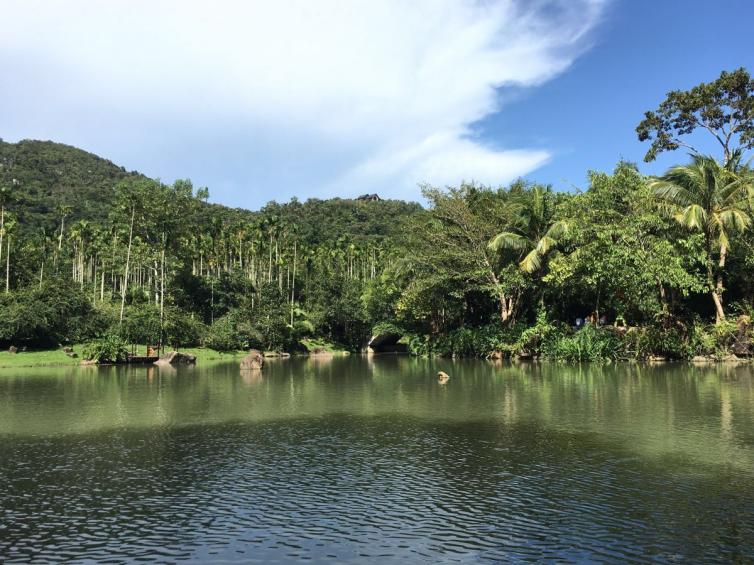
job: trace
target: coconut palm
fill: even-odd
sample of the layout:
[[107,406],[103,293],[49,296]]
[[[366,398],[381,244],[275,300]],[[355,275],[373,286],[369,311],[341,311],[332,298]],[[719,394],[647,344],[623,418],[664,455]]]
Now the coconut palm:
[[661,208],[687,230],[703,233],[705,243],[707,281],[716,312],[716,323],[720,323],[725,317],[723,302],[724,283],[723,279],[726,257],[734,237],[746,231],[751,226],[754,197],[754,186],[751,169],[741,164],[741,153],[737,152],[723,166],[710,156],[693,155],[691,164],[671,168],[665,175],[652,181],[651,186],[660,203]]
[[547,255],[556,248],[563,236],[570,232],[570,223],[566,220],[554,220],[554,209],[552,191],[549,187],[536,187],[530,190],[525,190],[513,195],[511,203],[511,223],[510,230],[499,233],[489,242],[489,247],[494,250],[508,249],[520,252],[523,256],[519,263],[519,268],[526,273],[533,273],[540,270]]

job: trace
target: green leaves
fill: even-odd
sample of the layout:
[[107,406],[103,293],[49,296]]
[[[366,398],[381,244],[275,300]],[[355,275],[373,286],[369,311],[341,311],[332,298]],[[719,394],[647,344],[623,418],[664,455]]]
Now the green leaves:
[[719,78],[710,83],[702,83],[688,91],[671,91],[656,110],[646,112],[644,118],[636,128],[639,141],[651,141],[651,145],[645,156],[645,162],[653,161],[659,153],[685,147],[695,153],[699,152],[686,141],[687,136],[700,128],[708,132],[722,148],[725,162],[730,160],[737,148],[748,149],[754,147],[754,81],[743,67],[731,72],[722,72]]

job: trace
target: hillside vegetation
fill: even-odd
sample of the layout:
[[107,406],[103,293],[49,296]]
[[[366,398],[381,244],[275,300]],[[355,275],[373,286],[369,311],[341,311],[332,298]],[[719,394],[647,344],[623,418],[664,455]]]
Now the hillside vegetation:
[[307,343],[324,343],[360,350],[374,332],[398,334],[414,353],[543,357],[576,361],[633,358],[727,358],[752,352],[751,316],[754,311],[754,176],[746,155],[754,146],[754,82],[744,68],[684,92],[673,91],[637,125],[638,138],[651,144],[646,159],[689,145],[687,136],[713,133],[720,155],[693,154],[661,177],[645,177],[635,164],[620,161],[612,172],[591,171],[584,191],[560,194],[547,185],[518,181],[506,186],[423,187],[428,207],[366,195],[362,198],[273,202],[254,212],[207,203],[208,190],[181,179],[168,186],[78,149],[50,142],[0,143],[0,344],[35,347],[99,340],[111,351],[134,343],[181,347],[203,345],[226,352],[252,347],[295,351]]

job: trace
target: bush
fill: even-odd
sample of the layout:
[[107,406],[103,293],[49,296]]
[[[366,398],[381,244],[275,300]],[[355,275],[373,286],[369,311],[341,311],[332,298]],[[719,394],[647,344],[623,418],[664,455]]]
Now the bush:
[[180,347],[190,347],[199,345],[207,332],[207,327],[200,321],[195,319],[189,315],[176,308],[167,308],[164,314],[163,329],[163,337],[166,344],[171,346],[176,349]]
[[671,359],[683,359],[690,356],[691,350],[685,329],[675,326],[651,325],[630,333],[628,337],[631,349],[637,358],[646,358],[654,355],[667,357]]
[[0,345],[26,345],[40,347],[55,346],[60,343],[73,343],[92,338],[105,328],[107,321],[94,310],[87,295],[77,286],[66,280],[50,280],[39,286],[28,287],[0,297]]
[[572,362],[591,361],[604,361],[618,358],[623,349],[621,340],[614,332],[604,329],[598,328],[591,324],[588,324],[581,329],[570,335],[559,335],[547,343],[543,351],[546,356],[559,360]]
[[699,355],[720,357],[729,353],[736,342],[738,330],[736,323],[731,321],[726,320],[716,325],[705,325],[698,323],[694,324],[690,337],[689,350],[689,355]]
[[248,339],[239,333],[236,323],[236,317],[232,314],[227,314],[216,320],[212,325],[207,332],[204,342],[205,346],[218,351],[234,351],[244,349],[248,346]]
[[84,359],[96,361],[98,363],[115,363],[128,361],[128,349],[127,344],[121,337],[116,334],[109,334],[99,339],[85,345],[83,351]]

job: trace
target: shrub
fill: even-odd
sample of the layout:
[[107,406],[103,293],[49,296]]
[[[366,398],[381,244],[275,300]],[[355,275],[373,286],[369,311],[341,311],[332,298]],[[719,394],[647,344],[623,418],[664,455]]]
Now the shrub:
[[719,357],[729,353],[736,342],[738,330],[736,323],[731,321],[725,320],[719,324],[713,325],[704,325],[700,323],[695,323],[692,329],[689,346],[689,354],[694,355],[715,356]]
[[204,346],[220,351],[233,351],[243,349],[248,346],[248,339],[239,333],[236,322],[236,317],[232,314],[227,314],[216,320],[212,325],[207,332],[204,342]]
[[95,314],[88,295],[77,286],[66,280],[47,280],[43,285],[24,288],[10,294],[0,296],[0,344],[28,345],[33,346],[53,346],[59,343],[72,343],[91,338],[104,328],[106,324],[102,317]]
[[175,348],[184,347],[189,347],[199,345],[207,332],[207,327],[200,321],[176,308],[169,308],[164,312],[163,329],[163,335],[165,343]]
[[621,340],[614,332],[604,329],[598,328],[591,324],[588,324],[571,335],[559,335],[546,344],[544,352],[547,357],[570,362],[593,361],[602,361],[616,359],[623,350]]
[[128,359],[128,349],[127,344],[121,337],[116,334],[108,334],[101,338],[85,345],[83,351],[84,359],[96,361],[98,363],[114,363],[123,362]]

